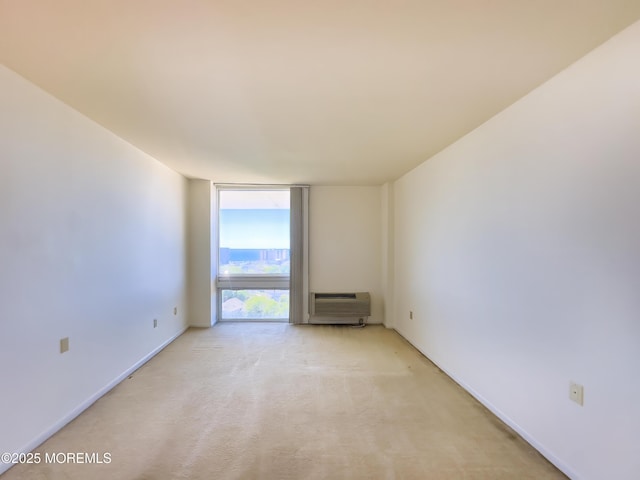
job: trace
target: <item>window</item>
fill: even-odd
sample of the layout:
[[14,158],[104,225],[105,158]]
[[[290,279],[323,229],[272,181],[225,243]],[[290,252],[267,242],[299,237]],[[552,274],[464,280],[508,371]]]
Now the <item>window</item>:
[[221,290],[222,308],[222,320],[229,320],[258,319],[281,320],[287,320],[289,316],[289,290],[246,290]]
[[218,318],[222,320],[289,320],[290,246],[290,189],[257,189],[221,187],[218,191],[218,306]]

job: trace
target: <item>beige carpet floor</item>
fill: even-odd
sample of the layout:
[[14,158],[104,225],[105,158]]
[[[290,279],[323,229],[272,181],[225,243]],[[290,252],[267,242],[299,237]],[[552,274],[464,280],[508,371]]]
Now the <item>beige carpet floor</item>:
[[381,327],[291,326],[285,324],[225,323],[210,329],[191,329],[36,450],[41,453],[73,452],[110,453],[110,464],[61,464],[17,465],[4,474],[1,480],[30,479],[485,479],[549,479],[566,477],[393,331]]

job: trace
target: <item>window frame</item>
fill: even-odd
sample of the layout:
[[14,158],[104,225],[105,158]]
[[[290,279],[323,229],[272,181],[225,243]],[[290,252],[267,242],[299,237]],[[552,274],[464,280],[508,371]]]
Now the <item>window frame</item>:
[[220,268],[220,196],[223,191],[291,191],[289,186],[254,185],[250,186],[238,185],[216,185],[216,268],[215,285],[216,293],[217,315],[218,321],[250,321],[273,322],[289,322],[289,318],[253,318],[233,319],[224,319],[222,315],[222,290],[285,290],[290,292],[290,282],[291,274],[241,274],[222,274]]

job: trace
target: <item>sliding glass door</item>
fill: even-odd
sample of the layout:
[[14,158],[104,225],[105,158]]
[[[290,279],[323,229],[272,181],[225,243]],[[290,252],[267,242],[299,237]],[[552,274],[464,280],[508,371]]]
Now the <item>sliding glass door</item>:
[[217,290],[220,320],[242,320],[287,321],[289,317],[290,247],[290,189],[276,189],[234,188],[220,187],[218,191],[218,267]]

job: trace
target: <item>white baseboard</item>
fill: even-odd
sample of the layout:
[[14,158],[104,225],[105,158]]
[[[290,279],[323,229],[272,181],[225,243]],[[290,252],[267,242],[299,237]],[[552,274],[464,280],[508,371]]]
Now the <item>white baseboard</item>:
[[[187,330],[190,326],[187,326],[152,351],[95,393],[50,427],[27,444],[16,453],[27,453],[32,451],[38,447],[65,426],[77,417],[99,399],[147,362]],[[0,462],[0,475],[14,465]]]
[[551,463],[571,479],[576,480],[580,480],[578,474],[554,454],[519,425],[511,419],[470,386],[433,360],[423,351],[415,345],[401,332],[397,328],[392,327],[397,333],[449,377],[477,400],[503,422],[512,429]]

